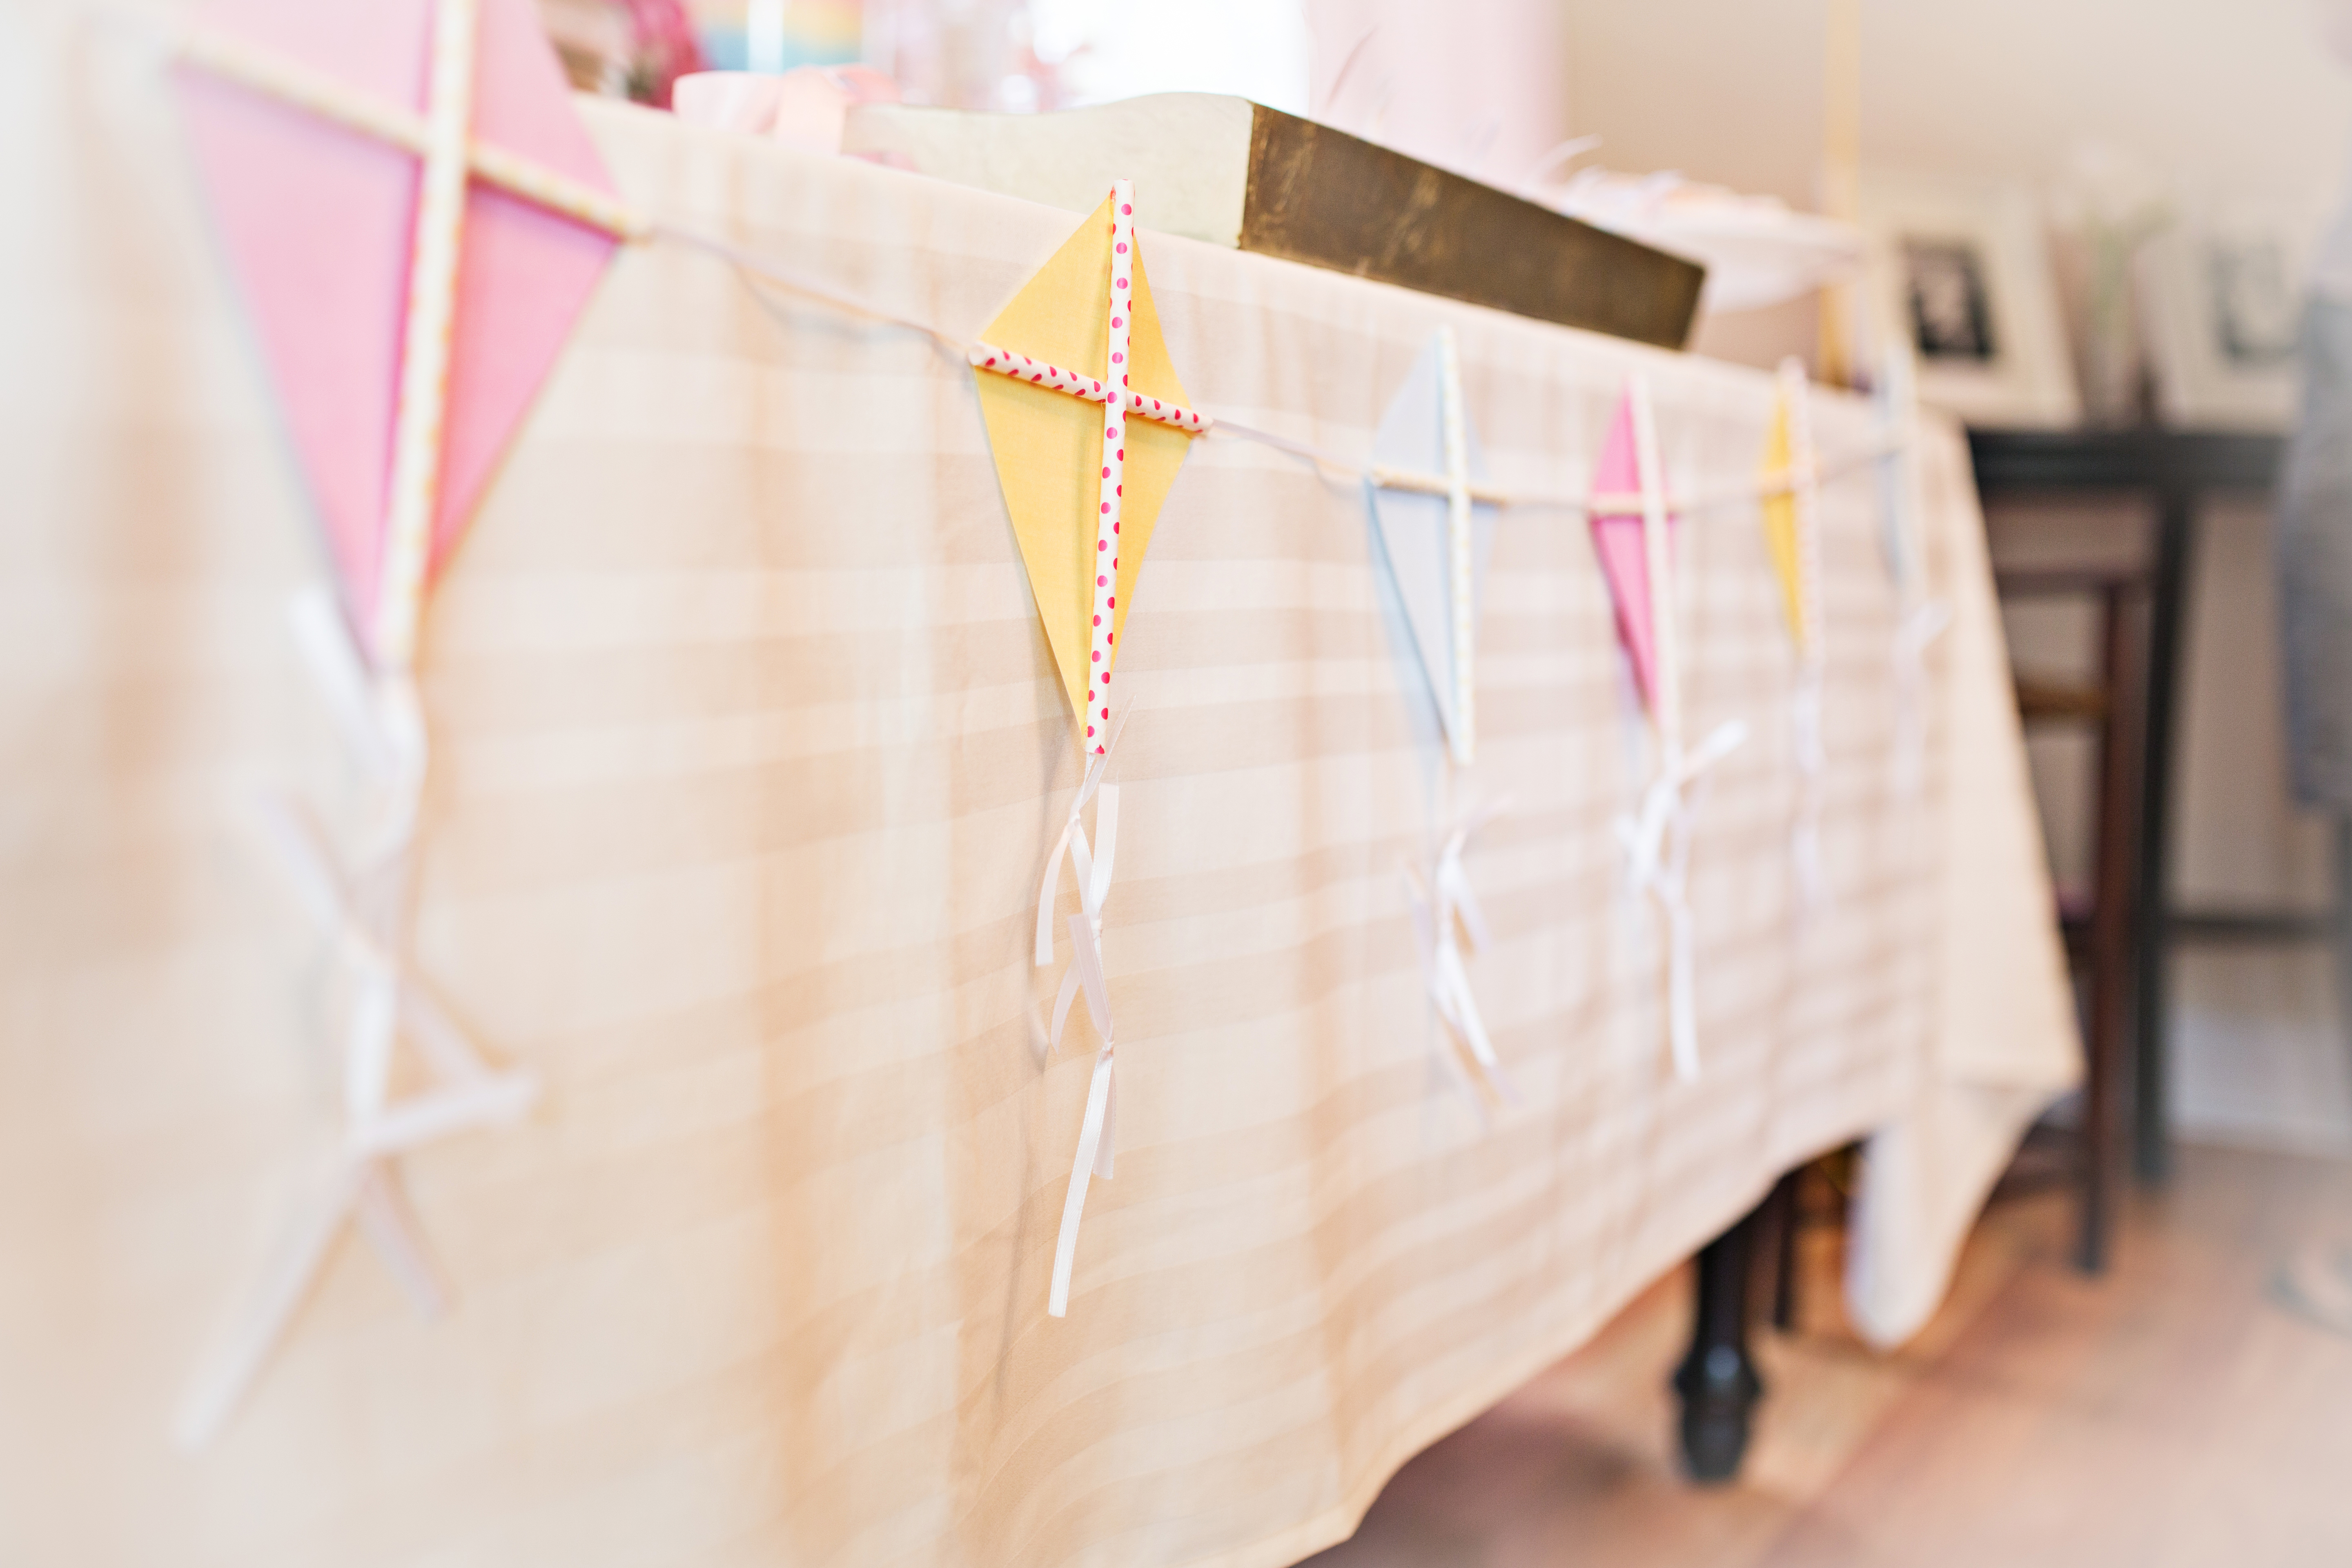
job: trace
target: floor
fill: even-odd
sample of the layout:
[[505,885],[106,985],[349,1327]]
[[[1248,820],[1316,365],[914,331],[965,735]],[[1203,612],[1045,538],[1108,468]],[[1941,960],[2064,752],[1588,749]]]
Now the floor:
[[2088,1280],[2070,1268],[2071,1206],[2061,1194],[2002,1202],[1978,1228],[1944,1311],[1918,1341],[1891,1357],[1864,1351],[1838,1321],[1834,1231],[1808,1235],[1797,1331],[1764,1334],[1758,1352],[1770,1389],[1742,1478],[1722,1489],[1694,1489],[1675,1470],[1665,1380],[1687,1332],[1687,1277],[1663,1280],[1588,1347],[1409,1463],[1376,1501],[1354,1539],[1308,1561],[1314,1568],[2285,1568],[2352,1563],[2352,1337],[2312,1323],[2278,1304],[2279,1266],[2300,1249],[2352,1244],[2352,1162],[2189,1147],[2168,1192],[2133,1199],[2108,1276]]

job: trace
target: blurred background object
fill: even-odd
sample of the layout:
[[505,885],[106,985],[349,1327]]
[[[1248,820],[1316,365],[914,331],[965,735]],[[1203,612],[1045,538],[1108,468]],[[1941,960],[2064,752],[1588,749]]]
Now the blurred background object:
[[2170,226],[2174,214],[2160,173],[2128,151],[2098,140],[2084,140],[2070,151],[2054,179],[2050,215],[2061,238],[2057,246],[2062,289],[2071,297],[2069,312],[2084,416],[2093,425],[2113,426],[2143,424],[2149,415],[2146,372],[2133,289],[2135,267],[2146,243]]
[[860,0],[686,0],[704,60],[711,69],[778,73],[808,65],[836,65],[858,60],[862,55],[867,21]]
[[1861,233],[1850,224],[1795,210],[1777,196],[1748,196],[1670,172],[1631,176],[1591,166],[1555,187],[1532,194],[1570,216],[1699,261],[1709,269],[1700,308],[1706,311],[1742,311],[1787,303],[1850,277],[1860,268],[1864,248]]
[[575,88],[668,107],[672,83],[678,76],[700,69],[704,64],[696,33],[682,0],[539,0],[541,17]]

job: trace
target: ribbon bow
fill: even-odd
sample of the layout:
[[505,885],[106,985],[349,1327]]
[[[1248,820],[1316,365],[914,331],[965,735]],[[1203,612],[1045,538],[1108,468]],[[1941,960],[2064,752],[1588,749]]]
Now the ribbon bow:
[[[425,732],[413,683],[401,674],[370,678],[331,598],[322,590],[298,596],[291,616],[296,640],[350,748],[381,785],[380,808],[361,876],[344,875],[309,810],[275,792],[258,798],[254,814],[262,837],[308,912],[338,942],[357,980],[341,1062],[345,1123],[331,1178],[285,1246],[218,1361],[201,1377],[183,1409],[177,1433],[186,1447],[201,1446],[223,1426],[278,1346],[346,1219],[356,1221],[421,1312],[435,1316],[446,1305],[447,1290],[416,1230],[390,1163],[397,1154],[469,1128],[511,1123],[525,1115],[539,1097],[538,1083],[526,1073],[496,1071],[409,966],[397,938],[425,763]],[[389,1092],[394,1048],[403,1036],[414,1042],[436,1087],[394,1100]]]
[[1698,1076],[1695,984],[1695,931],[1686,892],[1691,808],[1684,792],[1706,772],[1747,740],[1746,722],[1730,720],[1716,728],[1698,747],[1682,757],[1667,756],[1644,795],[1639,816],[1619,817],[1614,829],[1628,856],[1629,876],[1634,886],[1655,899],[1668,925],[1670,1039],[1677,1077],[1688,1082]]
[[[302,805],[273,793],[257,801],[256,816],[288,879],[314,919],[338,939],[360,979],[346,1056],[344,1158],[354,1161],[374,1161],[478,1124],[511,1122],[526,1112],[539,1093],[535,1080],[524,1072],[495,1072],[432,993],[371,926],[349,881],[339,875],[315,822]],[[388,1095],[392,1045],[403,1026],[441,1087],[394,1101]]]
[[[1471,836],[1503,809],[1499,803],[1475,811],[1460,821],[1442,844],[1426,887],[1409,865],[1403,871],[1426,985],[1438,1016],[1473,1061],[1493,1094],[1507,1102],[1517,1104],[1520,1097],[1495,1052],[1470,984],[1460,939],[1466,935],[1471,952],[1482,951],[1490,942],[1489,931],[1460,858]],[[1446,1058],[1469,1088],[1457,1058]],[[1486,1107],[1472,1094],[1483,1119]]]
[[[1124,724],[1124,716],[1102,750],[1093,755],[1063,829],[1049,857],[1039,893],[1034,952],[1038,967],[1051,963],[1054,956],[1053,914],[1064,859],[1069,859],[1080,892],[1081,912],[1067,917],[1066,926],[1074,952],[1058,991],[1050,1036],[1050,1047],[1057,1050],[1074,998],[1083,991],[1090,1017],[1100,1038],[1056,1243],[1048,1308],[1050,1317],[1066,1317],[1076,1249],[1089,1178],[1113,1178],[1116,1136],[1115,1037],[1100,949],[1103,909],[1113,874],[1117,840],[1118,786],[1102,782]],[[1088,799],[1097,799],[1095,838],[1090,843],[1081,820]]]

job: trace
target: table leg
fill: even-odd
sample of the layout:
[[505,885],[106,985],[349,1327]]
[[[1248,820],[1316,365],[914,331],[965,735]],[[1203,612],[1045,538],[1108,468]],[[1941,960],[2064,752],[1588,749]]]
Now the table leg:
[[1801,1201],[1801,1183],[1807,1167],[1801,1165],[1783,1174],[1767,1202],[1772,1212],[1772,1233],[1775,1254],[1771,1323],[1775,1330],[1785,1334],[1795,1330],[1798,1310],[1799,1234]]
[[2148,637],[2139,843],[2138,929],[2136,959],[2135,1144],[2137,1169],[2143,1183],[2160,1183],[2169,1174],[2170,1154],[2166,1099],[2168,968],[2169,937],[2168,810],[2174,756],[2174,733],[2195,521],[2195,496],[2176,485],[2160,491]]
[[2090,932],[2090,1000],[2084,1079],[2075,1153],[2081,1205],[2076,1266],[2085,1273],[2100,1274],[2105,1267],[2113,1214],[2112,1175],[2116,1167],[2116,1120],[2136,930],[2142,929],[2147,899],[2133,877],[2135,823],[2133,751],[2136,734],[2126,693],[2134,651],[2129,597],[2122,584],[2109,584],[2101,595],[2102,658],[2101,682],[2105,706],[2098,730],[2096,873]]
[[1680,1431],[1684,1458],[1690,1478],[1702,1483],[1721,1483],[1735,1479],[1748,1445],[1753,1408],[1765,1393],[1748,1344],[1751,1289],[1750,1269],[1769,1198],[1703,1249],[1697,1258],[1695,1323],[1691,1345],[1672,1383],[1681,1397]]

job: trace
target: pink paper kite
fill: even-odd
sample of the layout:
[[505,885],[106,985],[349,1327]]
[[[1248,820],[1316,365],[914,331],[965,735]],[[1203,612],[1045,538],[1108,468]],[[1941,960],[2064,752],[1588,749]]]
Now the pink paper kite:
[[[1655,638],[1640,505],[1629,510],[1594,510],[1590,520],[1595,549],[1612,600],[1618,631],[1631,659],[1637,686],[1645,705],[1655,710]],[[1643,488],[1633,426],[1631,390],[1620,398],[1596,470],[1594,493],[1620,498],[1638,496]],[[1651,487],[1663,490],[1663,476],[1651,475]],[[1670,543],[1675,520],[1668,511]]]
[[[371,628],[383,549],[396,398],[420,164],[412,153],[187,67],[175,83],[221,240],[236,275],[340,574],[351,623],[365,637]],[[592,294],[616,242],[609,236],[477,181],[469,190],[463,230],[433,562],[436,568],[460,536],[501,455]],[[434,0],[382,0],[329,5],[315,0],[205,0],[190,22],[331,75],[357,91],[422,112],[426,103]],[[609,192],[612,183],[571,104],[569,89],[530,0],[482,0],[472,124],[475,137]]]

